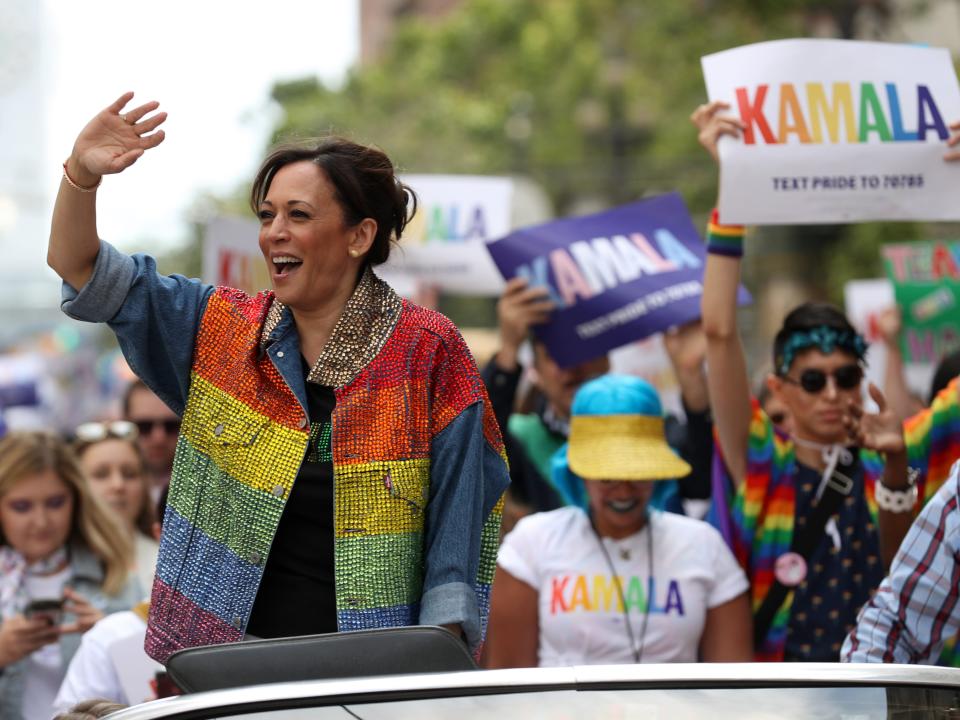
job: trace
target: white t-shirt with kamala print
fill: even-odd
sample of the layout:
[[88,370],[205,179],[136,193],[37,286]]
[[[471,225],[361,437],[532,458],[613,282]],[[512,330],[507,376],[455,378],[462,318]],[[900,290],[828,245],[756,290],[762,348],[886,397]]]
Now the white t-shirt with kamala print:
[[[696,662],[707,610],[730,601],[748,589],[747,579],[717,531],[705,522],[670,513],[653,512],[644,529],[624,539],[598,538],[583,510],[569,507],[524,517],[505,538],[499,552],[498,566],[539,592],[539,666],[634,663],[630,628],[638,651],[642,645],[642,662]],[[604,545],[622,586],[622,600],[599,542]],[[652,527],[653,572],[648,560],[649,532]],[[624,600],[631,628],[625,623]]]

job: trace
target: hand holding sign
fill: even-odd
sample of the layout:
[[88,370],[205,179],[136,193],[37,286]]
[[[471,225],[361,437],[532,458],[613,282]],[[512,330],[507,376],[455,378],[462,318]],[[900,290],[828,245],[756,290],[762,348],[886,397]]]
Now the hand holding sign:
[[948,161],[960,161],[960,121],[950,124],[950,128],[953,133],[947,142],[947,146],[955,149],[945,154],[944,159]]
[[692,114],[690,120],[699,129],[698,138],[699,142],[708,152],[715,162],[719,162],[717,146],[721,136],[728,135],[734,138],[740,138],[745,125],[739,118],[727,112],[731,106],[726,102],[718,100],[709,103],[700,105]]
[[514,277],[507,283],[505,291],[497,304],[498,325],[501,345],[496,357],[497,364],[505,371],[514,371],[517,366],[517,356],[520,347],[527,337],[532,326],[547,322],[556,305],[550,300],[548,288],[541,286],[531,286],[526,278]]
[[882,310],[876,317],[877,330],[884,344],[891,348],[899,347],[898,346],[902,324],[901,313],[898,306],[893,306]]
[[663,336],[663,343],[679,385],[684,404],[689,411],[702,412],[709,408],[709,397],[704,368],[706,356],[706,338],[699,320],[685,325],[668,329]]

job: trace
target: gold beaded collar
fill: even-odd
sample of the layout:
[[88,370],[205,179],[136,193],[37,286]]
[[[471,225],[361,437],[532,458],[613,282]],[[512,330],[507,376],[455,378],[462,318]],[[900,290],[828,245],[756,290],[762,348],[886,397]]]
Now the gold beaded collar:
[[[341,387],[349,382],[374,359],[388,339],[400,316],[403,301],[390,286],[375,275],[368,265],[360,281],[345,306],[320,356],[307,377],[307,381],[333,387]],[[284,304],[274,299],[266,317],[261,335],[261,348],[265,347],[272,333],[278,325],[286,308]]]

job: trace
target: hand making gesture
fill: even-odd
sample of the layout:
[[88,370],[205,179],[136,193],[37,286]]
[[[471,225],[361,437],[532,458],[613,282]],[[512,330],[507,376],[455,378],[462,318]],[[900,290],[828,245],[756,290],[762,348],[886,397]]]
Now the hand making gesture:
[[848,403],[844,419],[844,423],[851,441],[862,448],[886,454],[902,454],[906,449],[902,424],[899,417],[889,406],[883,394],[875,384],[869,382],[868,387],[869,395],[877,405],[877,413],[865,412],[862,406],[852,401]]
[[76,139],[71,154],[63,166],[64,176],[54,209],[47,260],[49,265],[74,289],[82,288],[91,275],[101,245],[96,224],[96,191],[103,175],[119,173],[131,165],[147,150],[157,146],[165,139],[164,131],[156,129],[168,118],[165,112],[152,113],[160,106],[154,100],[123,113],[125,107],[134,96],[128,91],[88,122]]

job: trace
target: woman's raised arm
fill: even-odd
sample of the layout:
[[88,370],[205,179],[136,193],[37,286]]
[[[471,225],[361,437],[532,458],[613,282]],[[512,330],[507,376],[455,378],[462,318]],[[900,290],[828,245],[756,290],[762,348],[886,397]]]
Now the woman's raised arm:
[[[742,242],[742,230],[722,227],[715,219],[711,224],[701,309],[702,324],[707,340],[707,382],[715,426],[728,472],[738,486],[745,478],[749,426],[751,415],[750,390],[743,348],[740,340],[736,316]],[[717,141],[724,134],[739,137],[741,126],[739,119],[722,113],[729,106],[718,101],[699,107],[690,118],[698,128],[700,142],[717,161]]]
[[163,142],[165,132],[156,129],[167,119],[165,111],[148,116],[160,106],[156,101],[144,104],[126,113],[121,112],[134,95],[129,91],[95,116],[77,137],[71,154],[64,166],[64,173],[53,211],[47,262],[62,279],[76,289],[82,288],[90,277],[99,251],[99,240],[96,224],[96,190],[103,175],[119,173],[131,165],[147,150]]

